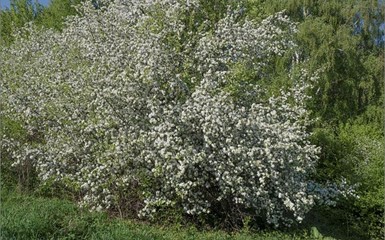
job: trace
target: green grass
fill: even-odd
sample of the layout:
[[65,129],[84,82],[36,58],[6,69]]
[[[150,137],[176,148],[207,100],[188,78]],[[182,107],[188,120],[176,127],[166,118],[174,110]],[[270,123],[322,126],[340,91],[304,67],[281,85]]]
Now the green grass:
[[[149,224],[133,220],[125,220],[114,218],[110,218],[106,213],[92,213],[80,208],[75,204],[70,201],[52,198],[45,198],[17,193],[14,191],[3,191],[1,192],[0,205],[0,239],[8,240],[9,239],[31,240],[38,239],[101,239],[105,240],[112,239],[117,240],[121,239],[156,240],[200,239],[205,240],[223,240],[227,239],[244,240],[282,240],[289,239],[293,240],[312,239],[343,239],[364,239],[350,234],[348,235],[344,234],[345,228],[328,222],[325,217],[329,218],[332,216],[308,216],[311,221],[301,226],[301,228],[287,232],[274,231],[264,232],[253,232],[246,230],[240,230],[239,232],[229,233],[222,231],[200,231],[193,227],[185,227],[174,225],[170,226]],[[336,238],[328,237],[324,237],[318,232],[317,227],[324,236],[333,236]]]
[[157,239],[167,240],[182,239],[210,239],[214,240],[235,239],[239,240],[264,239],[268,240],[279,239],[310,239],[304,234],[291,234],[279,232],[259,233],[242,232],[230,234],[222,231],[199,231],[194,228],[171,226],[158,226],[132,221],[116,219],[110,219],[106,214],[100,213],[93,213],[80,209],[74,204],[68,201],[56,199],[50,199],[24,195],[10,192],[3,192],[1,198],[1,204],[0,227],[1,239],[20,239],[24,240],[33,239],[119,239],[138,239],[142,240]]

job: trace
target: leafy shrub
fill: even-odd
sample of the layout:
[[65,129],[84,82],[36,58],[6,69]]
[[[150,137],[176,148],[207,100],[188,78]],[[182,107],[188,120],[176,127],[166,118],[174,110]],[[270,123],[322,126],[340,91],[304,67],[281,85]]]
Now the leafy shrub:
[[341,138],[352,142],[353,147],[353,151],[347,154],[347,158],[354,159],[354,170],[351,177],[353,183],[358,185],[357,192],[360,197],[354,201],[351,207],[351,211],[355,214],[357,218],[356,225],[362,228],[370,234],[373,239],[381,239],[384,235],[384,198],[384,159],[385,153],[383,132],[374,124],[370,124],[362,125],[357,124],[345,126],[341,131]]
[[384,222],[383,218],[384,204],[383,200],[384,192],[384,148],[383,126],[379,125],[377,121],[363,121],[367,116],[363,115],[356,120],[346,124],[341,125],[334,131],[327,129],[318,129],[313,136],[314,143],[322,147],[322,151],[315,178],[319,180],[332,180],[337,181],[343,177],[349,184],[354,187],[356,198],[341,199],[336,206],[347,216],[343,217],[349,220],[350,225],[365,236],[374,239],[381,239],[383,235],[383,230]]
[[[25,161],[21,164],[14,168],[12,165],[13,162],[12,155],[11,149],[7,147],[7,141],[3,141],[1,150],[0,154],[1,158],[0,165],[0,188],[5,189],[17,187],[21,190],[28,191],[34,189],[38,183],[37,176],[34,168],[33,167],[32,161]],[[1,125],[0,134],[2,137],[2,139],[8,139],[12,138],[18,142],[29,142],[30,144],[35,140],[30,138],[24,130],[20,123],[9,118],[3,115],[0,119]]]
[[[257,23],[242,18],[242,8],[229,9],[223,18],[213,23],[200,14],[200,2],[196,1],[159,0],[155,1],[118,1],[96,8],[90,3],[85,3],[78,9],[82,14],[68,20],[62,32],[40,31],[28,26],[17,38],[15,44],[1,52],[2,86],[5,106],[2,113],[22,123],[26,132],[40,141],[25,143],[9,138],[5,139],[16,166],[32,159],[43,185],[57,181],[82,194],[81,204],[89,206],[94,210],[111,209],[122,209],[147,217],[156,216],[156,212],[169,208],[178,209],[187,215],[202,216],[217,212],[229,212],[232,217],[241,218],[249,212],[276,226],[302,220],[305,214],[313,205],[317,194],[308,191],[308,176],[314,168],[319,149],[308,141],[309,135],[306,131],[308,120],[304,104],[306,83],[299,79],[290,91],[266,98],[258,84],[258,79],[270,77],[266,70],[273,59],[295,46],[292,37],[296,26],[281,12]],[[254,72],[252,81],[246,84],[233,73],[240,70]]]

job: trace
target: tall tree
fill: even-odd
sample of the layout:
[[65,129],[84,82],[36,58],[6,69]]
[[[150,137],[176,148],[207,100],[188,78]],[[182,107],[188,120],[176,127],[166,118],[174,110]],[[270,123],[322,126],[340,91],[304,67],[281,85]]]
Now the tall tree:
[[323,73],[313,89],[313,101],[309,104],[317,116],[334,125],[347,121],[363,113],[372,105],[380,106],[383,92],[382,81],[383,72],[382,68],[383,64],[383,43],[382,39],[384,35],[383,26],[384,12],[377,0],[359,1],[342,1],[334,0],[328,1],[306,0],[298,1],[294,0],[284,1],[249,0],[249,16],[259,18],[276,11],[286,10],[290,17],[299,23],[299,30],[298,37],[303,58],[308,60],[308,69],[314,71],[323,68]]
[[2,45],[11,43],[13,40],[13,33],[16,29],[20,28],[28,22],[36,20],[42,10],[42,6],[36,2],[34,2],[31,0],[11,0],[9,9],[4,10],[0,12],[0,44]]
[[51,0],[50,4],[48,7],[43,9],[42,13],[39,17],[39,24],[40,24],[45,27],[52,28],[57,30],[61,30],[63,28],[63,24],[66,17],[70,15],[74,15],[78,13],[77,12],[75,6],[79,4],[83,0]]
[[81,0],[52,0],[46,8],[36,1],[28,0],[11,0],[10,7],[11,8],[0,11],[0,45],[10,45],[14,40],[13,33],[29,22],[33,22],[36,26],[50,28],[57,30],[61,30],[63,27],[63,22],[67,16],[77,14],[76,10],[74,6],[83,1]]

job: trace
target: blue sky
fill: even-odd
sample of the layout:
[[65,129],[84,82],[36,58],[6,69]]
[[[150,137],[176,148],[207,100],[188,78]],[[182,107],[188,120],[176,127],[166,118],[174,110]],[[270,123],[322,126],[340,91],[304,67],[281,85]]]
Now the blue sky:
[[[0,3],[1,9],[9,8],[10,4],[10,0],[0,0]],[[47,6],[49,4],[50,0],[38,0],[39,3],[45,6]],[[34,1],[36,0],[31,0]]]

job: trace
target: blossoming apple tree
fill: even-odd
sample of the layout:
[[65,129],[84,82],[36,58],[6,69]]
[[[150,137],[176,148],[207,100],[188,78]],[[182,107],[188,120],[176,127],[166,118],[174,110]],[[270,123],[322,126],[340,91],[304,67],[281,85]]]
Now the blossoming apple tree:
[[[1,113],[20,123],[35,141],[18,141],[10,137],[4,138],[4,145],[13,156],[15,166],[31,160],[42,183],[59,182],[81,193],[80,203],[97,210],[120,207],[121,202],[131,202],[134,195],[140,203],[139,216],[150,217],[167,208],[174,208],[190,215],[203,215],[226,209],[217,206],[228,206],[243,211],[250,211],[276,226],[302,220],[305,214],[312,206],[317,196],[308,191],[308,176],[317,160],[318,148],[309,143],[307,130],[308,118],[304,103],[304,81],[298,78],[293,88],[267,98],[262,87],[258,85],[258,79],[268,78],[267,69],[275,57],[283,55],[296,44],[292,39],[297,27],[281,12],[271,16],[261,22],[254,22],[244,17],[240,6],[230,7],[217,22],[206,19],[199,1],[163,0],[117,0],[110,3],[100,4],[98,8],[89,3],[83,3],[77,10],[82,14],[68,19],[62,32],[43,30],[28,26],[18,35],[15,43],[0,53],[1,83],[3,108]],[[252,73],[251,80],[242,79],[240,71]]]

